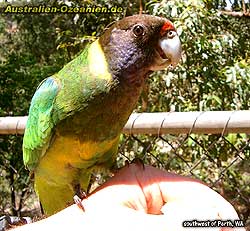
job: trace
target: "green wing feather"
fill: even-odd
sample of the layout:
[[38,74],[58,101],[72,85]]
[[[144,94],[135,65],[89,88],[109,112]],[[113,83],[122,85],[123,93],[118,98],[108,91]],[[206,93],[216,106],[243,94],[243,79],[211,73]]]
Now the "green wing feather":
[[38,163],[40,158],[44,155],[48,147],[53,134],[53,129],[56,123],[52,117],[53,104],[60,88],[59,84],[57,82],[53,77],[49,77],[42,82],[32,98],[29,114],[24,136],[23,145],[23,157],[24,163],[31,171],[35,168]]
[[[81,54],[69,63],[60,71],[55,75],[44,80],[40,85],[32,99],[29,112],[29,116],[26,127],[23,142],[23,157],[24,163],[28,168],[29,170],[33,170],[38,165],[40,158],[44,155],[50,144],[53,135],[53,131],[57,125],[67,117],[71,117],[79,111],[83,111],[83,115],[81,112],[79,118],[75,117],[73,122],[80,121],[80,126],[75,126],[76,128],[71,132],[75,133],[78,128],[78,130],[93,117],[95,117],[97,95],[109,90],[110,87],[107,80],[93,76],[88,69],[87,63],[88,47]],[[70,134],[66,126],[72,127],[72,122],[65,122],[58,127],[67,131]]]

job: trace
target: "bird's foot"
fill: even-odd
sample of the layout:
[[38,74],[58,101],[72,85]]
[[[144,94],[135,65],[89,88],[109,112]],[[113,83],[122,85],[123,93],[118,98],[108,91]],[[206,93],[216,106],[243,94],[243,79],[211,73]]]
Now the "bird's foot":
[[80,184],[79,184],[75,186],[75,191],[76,193],[73,198],[74,201],[77,206],[84,211],[85,211],[85,209],[82,203],[82,200],[86,198],[87,198],[87,196],[86,192],[81,189]]
[[79,208],[85,212],[85,209],[82,203],[82,199],[77,195],[74,195],[73,199],[75,203]]

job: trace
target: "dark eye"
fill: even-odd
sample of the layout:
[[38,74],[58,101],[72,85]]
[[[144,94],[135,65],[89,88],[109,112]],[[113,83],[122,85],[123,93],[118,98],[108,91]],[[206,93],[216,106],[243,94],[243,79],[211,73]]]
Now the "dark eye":
[[167,32],[167,37],[171,39],[172,38],[176,36],[176,32],[172,30],[171,30]]
[[134,35],[138,37],[144,35],[145,31],[144,32],[144,27],[141,25],[135,25],[133,29],[133,31]]

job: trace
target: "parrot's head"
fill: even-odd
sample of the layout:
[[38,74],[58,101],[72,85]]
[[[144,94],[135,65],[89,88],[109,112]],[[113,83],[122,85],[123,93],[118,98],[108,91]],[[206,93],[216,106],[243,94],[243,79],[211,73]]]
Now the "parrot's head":
[[127,17],[115,23],[109,28],[105,32],[99,39],[100,43],[109,66],[109,69],[113,75],[123,79],[131,80],[135,82],[139,81],[153,71],[165,69],[168,66],[176,66],[181,58],[181,45],[179,37],[172,22],[164,18],[148,15],[136,15]]

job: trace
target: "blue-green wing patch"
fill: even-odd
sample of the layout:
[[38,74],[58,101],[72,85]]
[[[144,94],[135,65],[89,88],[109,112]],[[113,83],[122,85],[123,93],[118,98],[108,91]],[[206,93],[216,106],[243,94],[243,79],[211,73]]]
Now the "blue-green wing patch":
[[38,165],[39,159],[43,156],[47,149],[50,143],[51,138],[53,134],[53,129],[55,125],[56,121],[53,121],[52,117],[53,105],[55,99],[60,87],[56,81],[53,77],[49,77],[42,82],[32,98],[31,105],[29,111],[29,115],[24,135],[23,144],[23,156],[24,164],[29,168],[27,169],[32,170]]

